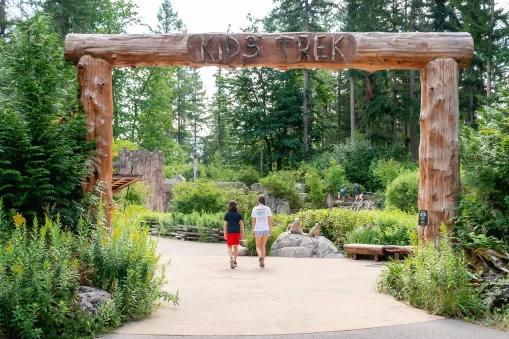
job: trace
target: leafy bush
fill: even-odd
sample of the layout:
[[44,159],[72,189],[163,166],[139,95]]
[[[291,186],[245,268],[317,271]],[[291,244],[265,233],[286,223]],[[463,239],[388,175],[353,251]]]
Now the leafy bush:
[[119,203],[123,207],[125,204],[141,206],[144,206],[147,198],[149,194],[149,187],[142,182],[138,182],[124,189],[119,193],[114,195],[115,203]]
[[15,209],[29,219],[37,217],[42,220],[47,213],[60,214],[63,225],[72,226],[82,212],[78,202],[83,197],[82,186],[83,180],[89,172],[88,164],[93,144],[85,142],[86,129],[84,117],[79,108],[77,88],[69,85],[70,74],[74,78],[74,70],[64,62],[62,44],[58,36],[50,33],[47,20],[42,15],[35,15],[32,19],[19,23],[9,37],[10,42],[0,47],[0,143],[0,195],[7,209]]
[[386,199],[387,205],[397,208],[405,212],[415,212],[418,208],[418,201],[419,181],[418,172],[407,172],[400,175],[389,184],[386,191]]
[[206,214],[208,213],[201,214],[196,211],[190,214],[176,213],[173,214],[169,226],[184,225],[188,225],[204,227],[213,228],[218,228],[222,229],[224,217],[226,210],[225,212],[221,212],[213,214]]
[[400,175],[404,171],[404,166],[400,163],[392,159],[387,160],[379,160],[371,164],[370,171],[372,172],[374,179],[373,181],[377,189],[386,189],[388,185]]
[[284,200],[288,202],[293,210],[298,209],[301,205],[301,200],[298,192],[295,186],[296,184],[294,175],[290,172],[286,171],[280,171],[269,174],[267,177],[260,180],[262,187],[266,189],[268,193],[276,197]]
[[172,209],[176,212],[180,212],[186,214],[190,214],[194,211],[202,213],[216,213],[226,209],[226,204],[222,196],[221,189],[216,186],[213,182],[209,182],[201,180],[190,182],[182,182],[175,185],[173,191]]
[[251,167],[241,169],[236,173],[235,178],[236,176],[236,181],[242,182],[248,186],[250,186],[255,183],[258,183],[260,178],[259,174],[255,169]]
[[178,302],[178,296],[171,295],[162,290],[165,283],[165,265],[158,265],[160,256],[157,252],[157,243],[149,237],[148,229],[140,230],[141,218],[137,213],[133,213],[128,210],[121,214],[117,212],[113,217],[109,235],[104,226],[92,231],[84,222],[79,229],[78,248],[80,262],[90,267],[93,271],[88,277],[90,283],[94,286],[111,292],[117,308],[120,312],[122,320],[134,319],[148,316],[155,310],[161,297],[174,302]]
[[[104,332],[106,327],[117,327],[122,321],[147,316],[155,309],[160,297],[178,303],[178,296],[162,291],[164,283],[164,267],[158,265],[159,256],[155,253],[155,243],[147,236],[148,232],[139,230],[139,218],[132,214],[113,215],[112,236],[106,234],[103,225],[94,230],[81,220],[79,228],[80,232],[77,238],[72,233],[63,231],[59,220],[46,219],[44,224],[39,225],[36,218],[31,228],[27,227],[25,219],[19,213],[14,216],[14,227],[7,221],[4,210],[0,204],[0,284],[0,338],[92,338]],[[116,306],[112,309],[112,302],[107,302],[101,306],[98,315],[94,318],[87,312],[82,310],[77,302],[77,291],[79,284],[102,288],[111,293]]]
[[342,186],[349,184],[346,177],[345,170],[333,160],[332,160],[328,169],[324,173],[326,188],[329,192],[339,192]]
[[462,215],[457,222],[457,226],[465,228],[481,230],[489,236],[494,236],[505,241],[505,245],[509,245],[509,113],[507,106],[509,102],[509,86],[500,91],[500,96],[496,102],[480,110],[477,117],[478,132],[469,127],[463,128],[461,132],[462,140],[461,155],[463,174],[462,180],[463,188],[463,196],[461,200]]
[[324,207],[325,193],[325,185],[322,179],[316,171],[310,171],[305,174],[305,184],[309,192],[307,198],[311,203],[313,207]]
[[379,281],[379,289],[388,292],[397,298],[405,300],[415,306],[434,314],[449,316],[477,316],[483,313],[485,309],[479,294],[479,290],[471,284],[471,277],[467,269],[467,262],[462,252],[456,252],[451,244],[448,235],[443,233],[439,246],[435,247],[431,244],[414,245],[414,253],[407,258],[402,264],[398,262],[390,262],[382,274]]
[[318,222],[321,226],[321,234],[333,241],[336,245],[341,246],[348,242],[348,237],[354,230],[365,227],[377,228],[382,234],[380,242],[389,243],[399,245],[409,245],[412,234],[417,232],[416,221],[418,220],[416,215],[409,214],[396,210],[375,210],[371,211],[365,210],[356,212],[348,209],[340,209],[336,208],[331,210],[327,209],[301,211],[291,216],[279,215],[274,220],[276,226],[285,228],[295,217],[299,217],[304,231],[307,232]]
[[369,185],[371,177],[370,168],[371,163],[379,158],[379,154],[375,146],[371,144],[371,142],[367,140],[359,140],[354,143],[348,142],[342,143],[335,147],[333,154],[337,162],[345,171],[346,176],[349,182],[362,184],[363,185]]

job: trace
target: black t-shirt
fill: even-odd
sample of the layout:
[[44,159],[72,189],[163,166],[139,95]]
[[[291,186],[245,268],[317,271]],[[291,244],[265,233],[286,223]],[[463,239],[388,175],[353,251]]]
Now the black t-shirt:
[[244,219],[242,219],[242,215],[238,212],[227,212],[224,217],[224,221],[227,221],[228,225],[227,226],[227,233],[240,233],[240,221]]

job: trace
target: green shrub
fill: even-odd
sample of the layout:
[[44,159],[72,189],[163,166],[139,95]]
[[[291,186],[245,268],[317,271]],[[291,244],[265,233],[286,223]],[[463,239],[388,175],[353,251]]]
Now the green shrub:
[[268,193],[278,198],[282,199],[286,201],[290,204],[290,208],[293,210],[299,209],[302,203],[300,196],[295,186],[296,184],[294,175],[290,172],[286,171],[280,171],[269,174],[267,177],[260,180],[262,187],[266,189]]
[[504,241],[509,247],[509,112],[507,108],[509,103],[509,86],[500,89],[498,97],[493,98],[492,103],[488,106],[483,107],[477,114],[476,124],[479,126],[477,131],[469,127],[464,127],[461,131],[461,154],[463,195],[460,203],[462,214],[457,223],[457,227],[481,230],[488,236],[493,236]]
[[[122,321],[148,316],[156,307],[160,298],[178,303],[178,296],[161,290],[165,282],[164,267],[159,265],[155,242],[148,237],[148,231],[139,229],[141,219],[137,213],[114,214],[110,236],[101,224],[93,228],[82,220],[78,225],[79,235],[63,231],[59,220],[46,219],[44,224],[39,225],[36,218],[32,227],[28,228],[22,215],[16,214],[13,218],[15,226],[10,226],[0,202],[0,288],[0,338],[92,338],[106,331],[107,327],[118,327]],[[99,313],[95,318],[81,309],[77,301],[78,285],[94,286],[111,292],[115,307],[110,301],[100,306]]]
[[333,160],[331,160],[329,168],[324,172],[325,181],[326,185],[326,190],[330,192],[339,192],[342,186],[348,185],[348,181],[346,177],[345,170]]
[[305,174],[305,184],[309,192],[306,200],[310,201],[313,207],[324,207],[325,193],[325,185],[322,179],[316,171],[310,171]]
[[75,71],[64,62],[62,42],[56,34],[51,34],[47,19],[41,15],[36,15],[30,19],[19,23],[9,37],[9,43],[0,47],[0,149],[0,195],[6,209],[16,209],[28,219],[38,217],[41,221],[48,212],[52,215],[59,214],[63,225],[71,227],[83,212],[79,203],[83,195],[82,184],[89,172],[89,160],[94,144],[85,142],[86,130],[84,115],[79,108],[77,88],[71,85],[70,77]]
[[398,262],[390,262],[382,274],[379,281],[379,290],[388,292],[396,297],[407,301],[412,305],[423,309],[434,314],[449,316],[478,316],[483,313],[485,309],[478,289],[471,284],[471,276],[467,270],[467,262],[463,253],[455,251],[448,236],[444,233],[438,246],[421,244],[414,247],[414,253],[407,258],[402,264]]
[[113,216],[109,235],[104,226],[100,226],[91,232],[89,227],[82,222],[79,229],[78,246],[79,259],[82,264],[91,268],[92,272],[88,277],[91,285],[111,292],[116,306],[120,313],[123,320],[135,319],[148,316],[157,308],[160,297],[178,303],[178,295],[171,295],[162,290],[165,283],[165,265],[158,265],[160,256],[157,252],[157,243],[149,237],[148,229],[140,229],[141,215],[128,210],[123,213],[115,212]]
[[373,181],[377,189],[381,189],[385,190],[390,183],[398,177],[404,170],[404,166],[400,163],[392,159],[387,160],[379,160],[371,164],[370,170],[372,173],[374,178]]
[[362,226],[355,229],[348,234],[346,242],[347,244],[351,244],[355,243],[360,244],[381,244],[382,235],[378,227],[370,226]]
[[[19,213],[16,217],[15,228],[0,244],[0,308],[0,338],[56,338],[60,336],[71,338],[75,335],[90,335],[97,329],[94,327],[87,329],[84,323],[93,322],[88,314],[80,311],[79,305],[75,302],[79,279],[79,263],[77,259],[73,259],[73,238],[71,233],[60,232],[61,225],[58,221],[54,222],[48,219],[40,227],[36,221],[30,231]],[[72,333],[67,332],[71,327],[71,323],[77,319],[78,315],[84,319],[76,324],[76,329]]]
[[124,189],[119,193],[114,195],[115,203],[121,205],[119,206],[124,206],[125,204],[141,206],[144,206],[147,198],[149,194],[149,187],[142,182],[138,182]]
[[296,217],[300,218],[304,231],[307,232],[318,222],[321,226],[321,234],[329,239],[339,246],[349,242],[347,237],[355,230],[359,228],[366,227],[377,228],[382,235],[379,240],[388,244],[403,245],[409,245],[413,233],[416,233],[417,229],[416,225],[417,219],[416,215],[409,214],[396,210],[386,210],[388,211],[376,210],[371,211],[365,210],[356,212],[352,210],[335,208],[331,210],[327,209],[313,210],[304,210],[290,216],[278,216],[275,220],[275,224],[279,227],[286,227]]
[[175,185],[173,191],[172,209],[176,212],[180,212],[186,214],[190,214],[194,211],[202,213],[217,213],[226,209],[226,205],[222,195],[221,189],[217,187],[214,183],[201,180],[190,182],[182,182]]
[[248,186],[248,187],[255,183],[258,183],[260,178],[259,174],[255,169],[251,167],[247,167],[247,168],[240,169],[235,175],[236,179],[235,181],[242,182]]
[[389,184],[386,191],[386,202],[388,206],[394,207],[406,212],[415,212],[418,208],[417,204],[418,200],[419,182],[418,172],[407,172],[400,175]]
[[196,211],[190,214],[176,213],[172,214],[172,219],[169,225],[173,226],[180,225],[187,225],[204,227],[211,228],[218,228],[222,229],[223,225],[225,212],[221,212],[213,214],[206,214],[208,213],[201,214]]
[[353,143],[349,141],[344,143],[342,143],[335,147],[333,154],[334,157],[337,162],[345,171],[346,176],[349,182],[362,184],[363,185],[369,185],[371,178],[370,167],[371,163],[379,158],[379,153],[374,145],[373,146],[369,140],[360,140]]

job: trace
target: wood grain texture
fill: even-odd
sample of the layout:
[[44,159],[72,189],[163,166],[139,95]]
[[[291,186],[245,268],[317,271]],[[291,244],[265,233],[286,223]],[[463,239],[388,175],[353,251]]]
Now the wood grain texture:
[[345,244],[344,247],[343,247],[346,253],[353,254],[375,255],[385,255],[386,253],[383,245],[379,245],[359,244]]
[[86,55],[78,61],[78,77],[81,91],[80,98],[83,105],[87,123],[87,141],[96,141],[96,152],[93,162],[93,172],[85,187],[85,191],[91,192],[100,180],[105,183],[105,191],[103,197],[103,202],[105,205],[105,214],[108,227],[111,221],[111,216],[109,212],[113,209],[112,184],[112,150],[113,134],[112,123],[113,109],[112,86],[112,67],[107,61]]
[[355,68],[371,71],[386,69],[422,69],[431,61],[438,58],[451,58],[459,63],[460,68],[466,67],[472,57],[474,46],[472,37],[467,33],[311,33],[248,33],[228,35],[224,33],[184,34],[121,35],[77,34],[68,34],[65,40],[65,59],[77,63],[85,54],[106,60],[114,67],[163,66],[181,65],[195,67],[211,66],[234,67],[262,66],[283,69],[291,69],[302,68],[306,69],[321,68],[333,70]]
[[438,59],[429,63],[421,72],[421,104],[420,123],[421,135],[419,153],[420,184],[419,189],[418,204],[419,210],[428,210],[428,226],[418,226],[419,239],[425,241],[433,241],[436,245],[440,238],[440,226],[443,221],[448,231],[452,231],[453,219],[458,213],[458,203],[457,196],[460,192],[460,159],[459,116],[458,84],[459,80],[458,63],[452,59]]

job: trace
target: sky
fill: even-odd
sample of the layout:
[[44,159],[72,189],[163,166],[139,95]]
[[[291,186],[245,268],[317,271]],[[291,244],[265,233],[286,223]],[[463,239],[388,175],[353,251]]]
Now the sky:
[[[273,7],[273,0],[172,0],[173,7],[187,27],[188,33],[224,32],[228,29],[228,25],[231,25],[231,32],[237,32],[248,25],[247,15],[251,14],[256,18],[260,18],[266,15]],[[155,28],[157,24],[157,13],[162,0],[132,0],[138,7],[138,12],[142,22]],[[213,75],[216,69],[215,67],[202,67],[200,71],[208,95],[212,94],[214,90],[214,80]],[[146,27],[138,26],[130,29],[128,33],[149,33]]]

